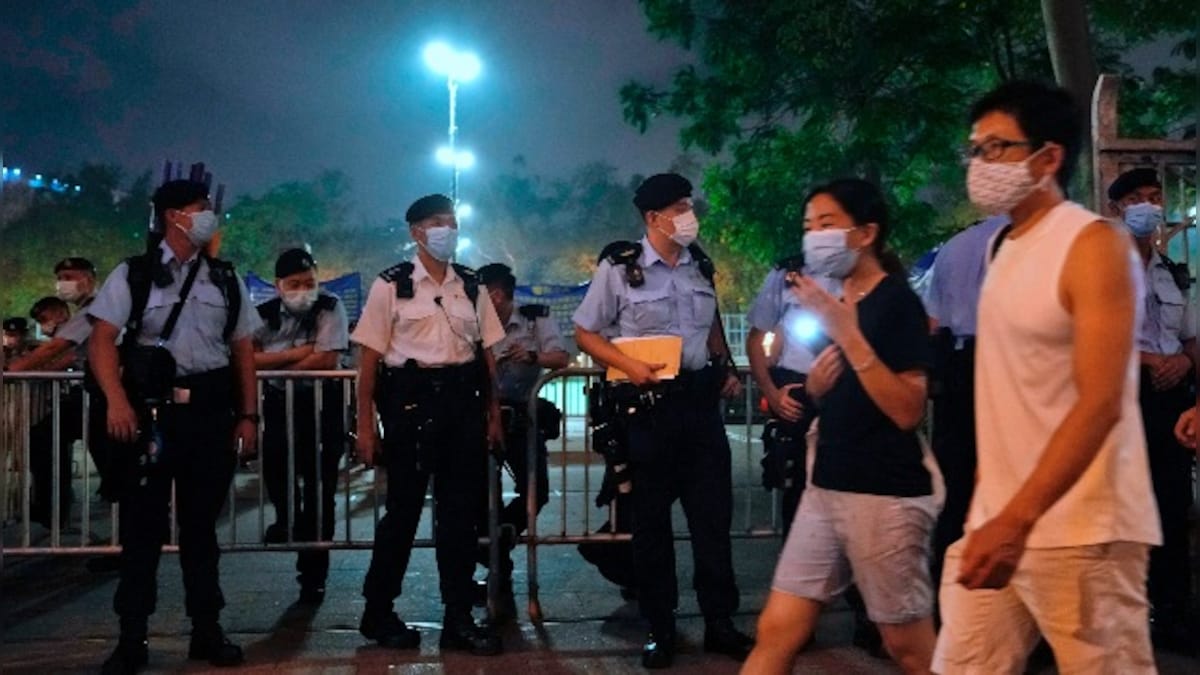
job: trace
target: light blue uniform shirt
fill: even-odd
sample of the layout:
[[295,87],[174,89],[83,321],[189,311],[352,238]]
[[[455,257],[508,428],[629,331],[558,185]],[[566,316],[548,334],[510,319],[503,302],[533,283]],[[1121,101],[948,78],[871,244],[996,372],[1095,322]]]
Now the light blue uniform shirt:
[[641,241],[642,253],[638,260],[646,283],[634,289],[627,284],[625,265],[614,266],[606,260],[600,262],[585,297],[573,316],[573,321],[583,329],[610,337],[639,337],[661,335],[679,336],[683,339],[681,368],[685,370],[701,370],[709,360],[707,341],[710,328],[716,316],[717,302],[715,291],[699,270],[699,266],[686,248],[682,251],[675,267],[669,267],[644,236]]
[[[515,344],[523,351],[546,352],[568,352],[554,317],[537,317],[532,320],[523,316],[515,306],[505,327],[506,337],[492,347],[493,354],[498,358]],[[544,369],[535,363],[520,363],[510,360],[497,362],[497,379],[500,400],[527,402],[537,381]]]
[[[187,275],[193,264],[202,264],[171,336],[164,345],[176,360],[176,376],[197,374],[225,367],[230,364],[230,350],[223,336],[227,315],[227,305],[222,289],[212,282],[208,263],[197,255],[185,263],[181,263],[164,241],[159,248],[163,261],[173,278],[172,283],[161,289],[152,282],[137,343],[148,346],[156,344],[174,305],[178,300]],[[95,300],[87,309],[88,315],[123,329],[133,308],[128,278],[128,264],[122,261],[106,279]],[[230,341],[252,337],[262,323],[254,307],[244,283],[236,278],[242,301]]]
[[999,229],[1010,222],[1006,215],[986,219],[955,235],[938,251],[931,270],[931,277],[923,299],[927,314],[937,321],[939,328],[947,328],[957,337],[974,337],[976,333],[977,316],[980,293],[990,255],[989,244]]
[[1154,251],[1146,270],[1144,308],[1142,321],[1138,333],[1137,346],[1140,351],[1171,356],[1182,352],[1183,342],[1196,337],[1196,325],[1192,307],[1186,294],[1177,286],[1171,273],[1158,252]]
[[82,303],[79,309],[68,321],[57,328],[53,337],[61,338],[73,344],[74,355],[73,368],[77,370],[82,370],[86,362],[87,352],[87,342],[92,330],[92,326],[86,311],[95,298],[89,298]]
[[[769,272],[747,315],[747,320],[751,326],[761,331],[775,333],[775,345],[782,345],[776,366],[799,373],[807,374],[815,357],[797,337],[807,332],[820,329],[811,315],[803,311],[796,296],[785,283],[787,270],[775,268]],[[826,277],[812,277],[827,291],[835,295],[840,295],[840,282]]]

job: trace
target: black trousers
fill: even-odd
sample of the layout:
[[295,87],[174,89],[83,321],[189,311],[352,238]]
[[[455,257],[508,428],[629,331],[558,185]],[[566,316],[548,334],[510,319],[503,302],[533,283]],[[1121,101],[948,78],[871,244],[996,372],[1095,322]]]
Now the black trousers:
[[363,590],[368,606],[387,607],[400,595],[430,477],[434,477],[435,548],[442,598],[448,612],[470,611],[474,597],[473,575],[478,541],[478,509],[486,477],[486,427],[484,403],[477,383],[447,375],[446,380],[436,379],[441,375],[417,368],[420,383],[390,385],[381,379],[382,395],[377,398],[385,435],[383,441],[387,479],[386,515],[377,523],[372,555]]
[[942,341],[938,353],[938,388],[933,397],[932,450],[943,475],[946,492],[944,505],[935,525],[931,566],[935,583],[940,579],[946,548],[963,536],[965,522],[974,490],[977,460],[975,416],[974,375],[974,342],[969,342],[961,349],[954,349],[952,342]]
[[656,633],[673,630],[678,594],[671,512],[676,498],[681,502],[691,535],[694,566],[694,586],[703,615],[709,620],[727,618],[735,612],[740,601],[733,570],[730,537],[732,509],[731,451],[719,411],[719,399],[714,386],[686,386],[666,395],[650,409],[634,416],[629,422],[630,461],[633,479],[633,546],[641,612]]
[[[511,575],[513,564],[509,554],[515,546],[515,539],[504,538],[504,530],[510,527],[515,535],[519,535],[527,529],[529,521],[527,507],[528,485],[528,456],[526,423],[519,422],[506,431],[504,464],[512,472],[516,496],[501,506],[498,521],[501,528],[502,544],[500,564],[502,575]],[[536,469],[537,505],[538,513],[548,502],[548,454],[545,442],[539,437],[537,441],[537,465]],[[486,484],[483,490],[478,531],[486,536],[488,529],[488,493]],[[485,567],[490,565],[490,549],[482,545],[477,552],[477,562]]]
[[[157,571],[163,545],[168,539],[172,481],[175,489],[180,564],[182,569],[186,612],[196,622],[215,620],[224,603],[219,583],[218,565],[220,554],[215,530],[217,519],[225,503],[236,463],[232,440],[233,416],[232,406],[206,406],[179,405],[164,407],[160,414],[160,426],[163,443],[157,457],[133,484],[126,486],[120,499],[121,551],[120,578],[114,599],[114,610],[124,619],[141,619],[155,612],[157,592]],[[136,452],[131,446],[111,443],[109,452]]]
[[[30,428],[30,460],[29,467],[32,479],[32,491],[30,507],[31,520],[50,528],[52,514],[54,477],[53,438],[54,427],[52,409],[48,408],[45,416]],[[72,447],[74,442],[82,437],[83,424],[82,415],[82,405],[83,391],[79,386],[60,386],[59,461],[59,493],[60,523],[68,522],[73,501],[72,480]]]
[[[276,513],[276,521],[268,531],[268,541],[286,541],[289,524],[292,528],[292,541],[302,542],[332,539],[335,525],[335,503],[340,461],[344,452],[345,438],[342,410],[342,385],[339,381],[323,383],[323,407],[321,411],[321,452],[318,460],[314,422],[317,416],[313,386],[297,384],[294,389],[293,410],[295,453],[293,462],[292,507],[288,509],[288,449],[285,390],[269,386],[264,389],[263,470],[267,493]],[[329,550],[309,550],[298,552],[296,567],[300,584],[323,584],[329,573]],[[319,539],[317,532],[318,509],[321,511],[321,529]],[[320,495],[318,503],[318,470],[320,478]]]
[[1163,545],[1151,550],[1148,577],[1148,595],[1157,619],[1161,621],[1182,620],[1190,601],[1191,587],[1188,514],[1192,504],[1191,471],[1195,454],[1179,444],[1174,435],[1174,426],[1182,412],[1194,404],[1194,398],[1186,381],[1181,385],[1167,391],[1154,391],[1149,373],[1143,370],[1140,391],[1140,401],[1144,424],[1152,483],[1156,498],[1163,536]]

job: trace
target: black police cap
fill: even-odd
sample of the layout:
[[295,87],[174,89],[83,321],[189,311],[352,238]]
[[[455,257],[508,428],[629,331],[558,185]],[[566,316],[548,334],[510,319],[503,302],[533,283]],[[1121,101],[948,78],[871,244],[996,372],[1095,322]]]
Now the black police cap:
[[28,332],[28,321],[23,317],[11,317],[4,320],[3,325],[3,331],[8,332]]
[[515,283],[515,278],[510,267],[501,263],[491,263],[477,268],[477,273],[480,283],[487,285],[506,282],[511,283]]
[[180,209],[200,201],[208,199],[208,187],[202,182],[187,180],[173,180],[163,184],[155,191],[152,200],[156,213],[161,214],[170,209]]
[[1109,186],[1107,193],[1110,200],[1116,202],[1137,189],[1145,186],[1162,187],[1156,169],[1143,167],[1130,170],[1123,173]]
[[294,274],[311,270],[317,267],[315,260],[307,250],[295,248],[286,251],[280,255],[275,264],[275,278],[281,279]]
[[89,260],[81,257],[68,257],[59,261],[54,268],[54,273],[65,271],[81,271],[86,272],[94,276],[96,273],[95,265]]
[[435,215],[448,214],[453,215],[455,211],[453,200],[441,194],[431,194],[420,198],[410,206],[405,215],[405,219],[410,225]]
[[674,173],[663,173],[654,175],[644,180],[641,185],[637,188],[633,202],[642,213],[663,209],[680,200],[692,196],[693,189],[692,185],[686,178]]

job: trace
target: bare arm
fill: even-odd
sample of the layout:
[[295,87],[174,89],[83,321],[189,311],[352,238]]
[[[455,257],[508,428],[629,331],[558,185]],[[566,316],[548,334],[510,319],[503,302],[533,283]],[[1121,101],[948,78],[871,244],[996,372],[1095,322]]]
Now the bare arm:
[[560,350],[553,350],[555,351],[539,352],[537,359],[537,364],[542,367],[554,370],[564,368],[570,363],[570,356],[566,351]]
[[856,327],[841,346],[852,369],[870,398],[897,426],[904,430],[911,430],[917,427],[924,416],[927,396],[927,378],[924,372],[918,370],[898,372],[893,371],[877,357],[861,332]]
[[116,340],[120,331],[119,327],[100,319],[94,319],[93,331],[88,343],[88,357],[90,366],[98,385],[103,392],[107,409],[107,429],[110,436],[116,440],[124,442],[131,442],[136,438],[138,423],[137,417],[129,402],[120,380],[120,368]]
[[241,453],[248,455],[253,454],[257,445],[257,425],[244,416],[258,416],[258,395],[253,344],[250,336],[235,340],[230,346],[230,357],[238,394],[238,411],[240,416],[235,429],[235,439],[241,442]]
[[666,364],[648,364],[628,356],[623,353],[608,340],[598,333],[587,330],[576,324],[575,329],[576,341],[580,349],[602,363],[617,368],[628,375],[631,382],[637,386],[641,386],[658,382],[655,372],[664,368]]
[[[40,345],[31,352],[9,363],[8,370],[15,372],[46,370],[61,370],[60,365],[64,362],[59,358],[64,354],[70,355],[70,351],[74,344],[65,339],[56,337]],[[67,359],[66,363],[70,363],[71,359]]]
[[778,393],[768,371],[768,359],[763,344],[765,332],[755,327],[751,327],[748,332],[745,348],[749,363],[751,374],[758,387],[769,399]]
[[334,351],[310,351],[308,355],[292,364],[288,369],[293,370],[333,370],[337,368],[340,353]]
[[255,351],[253,356],[256,369],[261,370],[276,370],[291,369],[293,365],[301,361],[313,353],[313,347],[311,343],[275,352]]

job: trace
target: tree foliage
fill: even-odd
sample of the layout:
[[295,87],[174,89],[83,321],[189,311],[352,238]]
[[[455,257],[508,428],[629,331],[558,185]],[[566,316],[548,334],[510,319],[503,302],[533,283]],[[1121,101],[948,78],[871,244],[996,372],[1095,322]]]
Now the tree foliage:
[[[1000,81],[1016,78],[1053,79],[1037,0],[859,0],[839,4],[810,0],[641,0],[650,33],[690,50],[696,62],[680,67],[667,83],[629,82],[620,92],[627,122],[642,130],[663,114],[682,119],[681,144],[714,156],[703,181],[711,207],[702,234],[761,264],[794,251],[800,243],[803,197],[814,185],[841,175],[857,175],[881,184],[890,198],[896,227],[889,243],[909,259],[969,220],[970,212],[962,208],[964,171],[958,154],[966,135],[966,111],[971,101]],[[1129,48],[1194,25],[1194,5],[1156,0],[1103,0],[1095,3],[1096,60],[1103,70],[1130,73],[1122,58]],[[1168,118],[1187,113],[1178,98],[1195,90],[1180,88],[1186,77],[1165,69],[1142,87],[1155,90],[1150,102],[1134,110],[1146,133],[1162,132]]]

